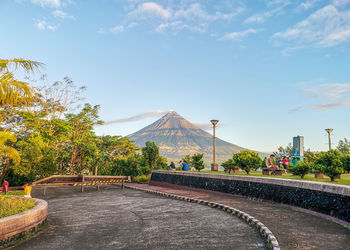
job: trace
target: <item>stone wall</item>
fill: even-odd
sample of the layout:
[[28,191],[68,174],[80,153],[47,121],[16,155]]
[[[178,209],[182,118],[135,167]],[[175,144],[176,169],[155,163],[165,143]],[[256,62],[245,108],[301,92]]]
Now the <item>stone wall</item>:
[[160,171],[153,171],[151,179],[151,182],[161,182],[215,191],[267,200],[297,206],[333,216],[345,221],[350,222],[350,187],[345,185],[340,185],[315,182],[301,181],[263,177],[253,177],[212,174],[207,174],[184,172]]
[[47,215],[47,209],[48,205],[46,201],[38,199],[34,199],[36,202],[36,206],[33,208],[24,212],[14,215],[6,217],[0,219],[0,248],[7,247],[13,244],[13,243],[29,234],[39,230],[40,226],[46,221]]

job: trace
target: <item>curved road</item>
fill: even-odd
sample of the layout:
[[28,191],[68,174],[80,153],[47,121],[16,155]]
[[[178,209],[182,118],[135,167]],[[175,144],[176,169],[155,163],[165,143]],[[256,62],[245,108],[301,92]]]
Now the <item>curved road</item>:
[[157,196],[148,193],[115,187],[104,187],[98,192],[93,188],[89,188],[83,193],[79,193],[79,188],[67,187],[57,187],[48,189],[47,196],[41,197],[42,191],[37,189],[33,191],[33,196],[46,199],[49,204],[49,223],[46,229],[35,237],[15,247],[15,249],[127,249],[265,249],[265,244],[256,231],[239,219],[222,211],[204,206]]

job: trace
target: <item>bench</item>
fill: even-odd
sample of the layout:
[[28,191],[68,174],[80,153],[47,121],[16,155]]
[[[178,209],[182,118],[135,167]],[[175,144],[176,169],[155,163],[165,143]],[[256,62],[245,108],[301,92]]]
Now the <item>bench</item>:
[[271,176],[272,175],[282,176],[283,171],[284,171],[283,169],[275,168],[263,168],[262,171],[262,175],[270,175],[270,171],[271,172]]

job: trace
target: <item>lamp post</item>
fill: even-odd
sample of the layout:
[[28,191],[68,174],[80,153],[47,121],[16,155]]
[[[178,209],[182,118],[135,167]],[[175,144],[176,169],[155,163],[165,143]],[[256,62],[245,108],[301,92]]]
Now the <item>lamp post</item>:
[[212,120],[210,121],[213,125],[213,162],[211,166],[211,171],[218,171],[218,164],[216,162],[216,147],[215,132],[216,126],[219,121],[220,120]]
[[329,150],[331,150],[331,134],[333,130],[332,128],[328,128],[324,130],[328,133],[329,146]]

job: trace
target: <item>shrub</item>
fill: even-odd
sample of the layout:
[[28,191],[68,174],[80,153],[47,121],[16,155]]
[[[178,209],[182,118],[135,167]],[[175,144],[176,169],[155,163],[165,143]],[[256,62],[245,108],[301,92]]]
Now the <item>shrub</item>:
[[246,172],[248,174],[251,172],[249,171],[255,170],[261,166],[261,159],[256,152],[251,151],[247,150],[243,150],[245,151],[242,151],[233,155],[233,160],[235,165]]
[[341,159],[341,155],[339,151],[337,150],[331,150],[327,152],[321,152],[318,157],[314,160],[314,164],[313,165],[314,169],[320,173],[322,173],[330,177],[331,181],[334,181],[335,177],[340,174],[344,173],[343,164],[342,160]]
[[350,172],[350,153],[346,154],[343,154],[341,158],[341,159],[343,166],[343,167],[346,172]]
[[133,178],[133,182],[142,183],[149,182],[151,177],[151,174],[147,175],[141,175]]
[[232,160],[234,159],[230,159],[226,161],[221,164],[222,168],[223,166],[226,172],[227,170],[229,174],[232,170],[234,170],[238,169],[240,168],[236,166],[234,161]]
[[296,166],[293,166],[293,164],[289,164],[288,167],[288,169],[292,174],[296,176],[300,176],[303,179],[305,175],[311,172],[312,168],[311,162],[310,164],[308,161],[309,160],[305,160],[297,163]]
[[199,173],[201,169],[204,169],[204,167],[203,154],[194,154],[191,158],[192,165]]

